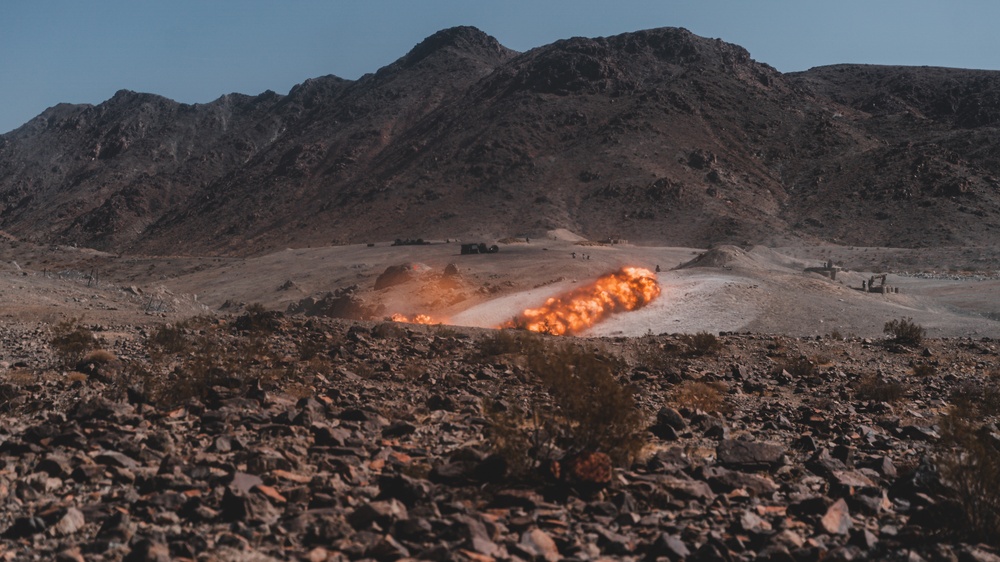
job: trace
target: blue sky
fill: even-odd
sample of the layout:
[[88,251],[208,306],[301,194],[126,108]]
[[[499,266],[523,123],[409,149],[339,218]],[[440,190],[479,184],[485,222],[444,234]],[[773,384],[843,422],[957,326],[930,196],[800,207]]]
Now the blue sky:
[[205,103],[231,91],[254,95],[269,89],[283,94],[307,78],[330,74],[353,79],[390,63],[435,31],[458,25],[474,25],[510,48],[522,51],[573,36],[593,37],[664,26],[686,27],[697,34],[745,46],[754,58],[785,72],[836,63],[898,64],[1000,69],[1000,2],[993,0],[843,0],[835,3],[810,0],[625,0],[610,2],[591,0],[501,0],[327,0],[3,0],[0,4],[0,133],[10,131],[58,102],[99,104],[120,89],[154,93],[187,103]]

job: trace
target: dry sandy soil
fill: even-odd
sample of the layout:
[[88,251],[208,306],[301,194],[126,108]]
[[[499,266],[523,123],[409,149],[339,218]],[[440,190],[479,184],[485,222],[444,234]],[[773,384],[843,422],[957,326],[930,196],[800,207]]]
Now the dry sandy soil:
[[[886,321],[907,316],[926,328],[930,337],[1000,336],[1000,252],[991,249],[918,251],[902,249],[822,246],[771,249],[719,247],[693,265],[681,266],[707,251],[703,249],[592,244],[566,231],[552,231],[546,239],[500,243],[501,252],[490,255],[460,255],[458,241],[438,241],[424,246],[360,245],[289,249],[252,258],[214,258],[118,256],[69,247],[37,246],[10,240],[0,241],[0,317],[9,320],[53,322],[65,317],[79,317],[90,323],[109,325],[143,324],[215,312],[235,312],[250,302],[281,311],[301,299],[354,285],[365,302],[384,304],[386,313],[427,314],[446,324],[493,327],[557,294],[585,284],[626,264],[660,270],[661,297],[642,310],[615,316],[583,335],[605,336],[732,331],[797,335],[840,334],[877,337]],[[392,265],[409,265],[414,273],[412,281],[375,292],[376,278]],[[887,272],[889,285],[900,288],[896,295],[862,293],[861,284],[875,272]],[[803,270],[829,259],[845,266],[835,281]],[[441,274],[450,263],[459,269],[458,283],[443,283]]]

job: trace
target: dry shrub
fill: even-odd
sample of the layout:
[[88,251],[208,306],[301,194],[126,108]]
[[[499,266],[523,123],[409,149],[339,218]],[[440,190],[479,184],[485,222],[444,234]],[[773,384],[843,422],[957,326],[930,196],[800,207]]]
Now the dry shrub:
[[966,417],[975,417],[980,418],[1000,415],[1000,381],[991,378],[981,381],[966,380],[959,384],[951,393],[950,400],[959,412],[966,413]]
[[527,475],[550,457],[550,451],[546,446],[549,433],[537,413],[537,409],[531,405],[512,406],[506,404],[499,400],[493,400],[484,403],[484,412],[489,425],[489,440],[491,449],[506,461],[508,472],[519,477]]
[[708,383],[696,381],[685,381],[675,386],[670,396],[670,401],[676,406],[713,413],[718,413],[723,410],[724,400],[723,393],[726,389],[723,383]]
[[15,387],[20,388],[37,383],[40,379],[39,373],[29,369],[19,369],[13,369],[4,374],[3,379]]
[[504,355],[527,353],[541,345],[540,341],[536,335],[525,331],[509,329],[500,329],[495,331],[490,335],[484,337],[477,342],[477,349],[473,357],[480,361]]
[[927,363],[917,363],[912,366],[912,371],[914,375],[920,377],[924,377],[924,378],[933,376],[937,373],[937,369],[934,365]]
[[614,377],[615,363],[591,350],[571,346],[537,346],[529,349],[525,354],[527,365],[538,385],[521,404],[507,405],[496,401],[489,405],[486,412],[490,422],[490,438],[493,449],[505,457],[512,472],[524,472],[550,462],[558,456],[574,455],[586,452],[606,453],[617,464],[631,463],[643,445],[642,434],[644,417],[636,405],[632,389],[620,385]]
[[888,402],[893,402],[903,397],[906,391],[906,387],[899,382],[887,380],[872,373],[861,378],[855,389],[855,394],[857,399],[865,401]]
[[455,328],[442,324],[437,324],[434,328],[434,333],[436,337],[443,338],[456,338],[460,339],[467,338],[467,336]]
[[79,324],[79,319],[71,318],[52,326],[52,337],[49,341],[61,365],[67,367],[72,367],[78,364],[85,354],[96,346],[98,342],[91,331],[87,328]]
[[185,330],[182,326],[169,324],[162,324],[156,328],[147,340],[147,349],[152,352],[171,354],[182,353],[188,348],[188,342],[185,336]]
[[682,335],[680,339],[686,348],[686,353],[691,356],[696,356],[698,357],[717,353],[722,347],[721,341],[713,334],[706,332],[699,332],[693,335]]
[[303,368],[304,373],[312,375],[320,375],[328,378],[334,371],[334,366],[327,356],[315,356],[308,360]]
[[417,381],[428,372],[427,367],[423,362],[417,361],[409,361],[403,368],[401,374],[404,379],[409,380]]
[[117,357],[113,352],[102,349],[97,349],[85,354],[81,361],[82,363],[107,364],[116,361]]
[[302,361],[310,361],[324,353],[327,349],[327,344],[316,339],[306,338],[295,342],[299,357]]
[[921,326],[913,322],[912,318],[903,318],[898,320],[892,320],[885,323],[884,328],[884,333],[892,336],[892,342],[902,345],[914,347],[919,346],[925,336],[925,329]]
[[612,362],[593,351],[568,346],[534,350],[527,357],[529,369],[540,381],[551,396],[556,415],[562,421],[560,431],[567,451],[597,451],[606,453],[616,462],[622,463],[632,460],[642,446],[641,433],[643,418],[635,403],[632,389],[620,385],[614,377]]
[[834,364],[834,359],[828,355],[822,354],[818,354],[811,359],[812,363],[817,367],[822,366],[830,366]]
[[803,378],[808,377],[815,373],[817,362],[814,361],[805,356],[800,356],[800,357],[786,361],[780,368],[794,377],[799,378]]
[[122,374],[117,386],[141,394],[144,400],[161,407],[173,407],[192,399],[205,400],[213,386],[224,387],[235,393],[241,393],[260,385],[273,384],[287,376],[290,370],[277,367],[279,361],[278,354],[271,350],[264,336],[259,333],[245,331],[246,326],[231,332],[223,325],[205,325],[199,322],[197,328],[187,328],[193,324],[183,323],[176,326],[164,325],[153,332],[146,342],[151,359],[148,364],[134,364]]
[[76,370],[88,377],[93,377],[98,380],[105,382],[109,382],[118,375],[121,368],[121,364],[115,354],[102,348],[86,353],[76,365]]
[[280,329],[281,325],[281,319],[284,315],[279,311],[268,311],[261,303],[252,303],[245,308],[244,314],[236,318],[233,324],[236,329],[251,335],[266,336]]
[[682,354],[680,347],[673,342],[665,342],[662,344],[661,345],[654,341],[650,342],[641,342],[640,346],[636,353],[636,366],[649,372],[657,374],[661,376],[674,371],[677,363],[676,357]]
[[961,517],[949,519],[955,532],[973,541],[983,541],[1000,546],[1000,455],[995,438],[982,425],[979,407],[967,404],[954,407],[942,420],[942,439],[938,445],[937,463],[943,483],[953,491]]
[[200,315],[186,319],[175,324],[167,323],[159,325],[147,338],[147,351],[152,355],[157,356],[182,354],[192,349],[192,342],[200,336],[217,327],[219,322],[217,318],[207,315]]

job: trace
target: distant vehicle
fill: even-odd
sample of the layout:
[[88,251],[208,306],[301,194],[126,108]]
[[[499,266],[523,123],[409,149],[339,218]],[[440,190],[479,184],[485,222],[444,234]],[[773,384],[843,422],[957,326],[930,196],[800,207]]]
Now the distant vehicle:
[[487,246],[485,243],[469,243],[467,244],[461,244],[461,255],[476,254],[498,253],[500,248],[496,245]]

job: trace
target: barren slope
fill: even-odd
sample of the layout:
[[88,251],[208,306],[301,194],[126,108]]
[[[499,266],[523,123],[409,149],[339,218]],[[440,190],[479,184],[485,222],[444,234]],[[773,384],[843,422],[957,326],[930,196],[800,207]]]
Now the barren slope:
[[784,75],[751,58],[743,48],[669,27],[604,38],[573,38],[517,54],[475,28],[462,27],[435,33],[393,64],[353,82],[330,76],[305,81],[286,95],[225,96],[209,104],[187,106],[150,94],[122,92],[99,106],[55,106],[13,133],[0,136],[0,226],[18,237],[45,243],[75,243],[117,252],[250,255],[282,248],[402,238],[538,236],[549,230],[566,228],[592,239],[614,236],[655,245],[705,246],[720,243],[784,245],[821,240],[846,245],[924,247],[995,244],[1000,215],[997,73],[970,70],[843,65]]

